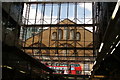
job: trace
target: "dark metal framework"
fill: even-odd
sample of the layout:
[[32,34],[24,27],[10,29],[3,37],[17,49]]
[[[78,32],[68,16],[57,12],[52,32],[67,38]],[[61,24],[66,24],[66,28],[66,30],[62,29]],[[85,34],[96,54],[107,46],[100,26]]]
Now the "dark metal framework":
[[[92,7],[92,3],[71,3],[70,2],[66,3],[43,3],[34,3],[30,2],[32,3],[25,3],[26,5],[24,12],[23,24],[21,28],[21,33],[20,38],[22,42],[21,44],[23,48],[24,51],[27,52],[26,50],[30,50],[31,52],[31,54],[30,55],[42,62],[59,63],[65,62],[69,64],[75,62],[73,63],[84,62],[82,63],[83,65],[83,74],[86,75],[85,68],[86,67],[84,64],[88,64],[91,66],[92,66],[95,59],[93,46],[94,45],[93,38],[89,39],[86,39],[86,36],[89,35],[86,31],[90,32],[90,34],[93,34],[94,28],[95,25],[92,22],[92,15],[91,17],[85,16],[91,11],[87,11],[86,7],[90,4],[91,4]],[[74,39],[70,40],[72,39],[68,38],[70,35],[62,35],[62,39],[65,36],[66,36],[64,39],[60,40],[59,37],[60,33],[58,33],[60,29],[68,31],[71,29],[74,29]],[[80,30],[83,34],[84,35],[82,40],[77,40],[76,35],[77,37],[76,33]],[[47,45],[44,45],[44,41],[43,41],[46,34],[49,35],[47,43]],[[55,40],[51,39],[52,35],[52,31],[56,31],[56,38]],[[42,51],[45,53],[46,51],[48,56],[46,57],[50,59],[41,58],[47,54],[43,54]],[[74,54],[69,56],[68,51],[72,50]],[[62,51],[66,54],[61,56],[60,50],[64,50],[66,51]],[[68,19],[70,20],[62,24],[59,24],[64,20],[65,20]],[[77,53],[81,51],[83,51],[83,55],[81,56]],[[60,41],[61,43],[63,40],[65,44],[63,46],[63,43],[61,48],[60,43]],[[36,40],[36,36],[37,34],[38,40],[36,44],[35,45]],[[43,32],[47,30],[48,30],[48,34]],[[79,42],[83,43],[83,45],[79,44]],[[51,56],[51,51],[53,51],[52,55]],[[86,45],[89,43],[91,43],[90,45]],[[54,44],[54,46],[51,46],[51,44]],[[72,23],[74,24],[70,24],[69,21]],[[68,45],[69,44],[72,44],[72,46]],[[25,46],[28,45],[31,44],[30,46]],[[62,59],[62,57],[67,59]],[[90,72],[90,68],[88,71]],[[76,76],[75,79],[77,80]],[[90,13],[91,15],[93,14],[91,13]],[[54,43],[51,42],[54,41]],[[82,58],[82,60],[79,59]],[[89,31],[88,29],[89,26]],[[31,42],[26,42],[29,41]],[[71,59],[74,58],[73,60]],[[81,6],[82,4],[82,8]],[[66,43],[67,45],[65,45]],[[71,43],[70,42],[71,40]],[[56,59],[53,59],[54,58]]]

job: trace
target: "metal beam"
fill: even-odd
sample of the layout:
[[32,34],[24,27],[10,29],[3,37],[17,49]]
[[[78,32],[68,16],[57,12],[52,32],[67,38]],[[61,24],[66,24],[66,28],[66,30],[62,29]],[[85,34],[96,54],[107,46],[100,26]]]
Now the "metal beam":
[[[43,69],[45,71],[49,72],[53,72],[55,71],[49,68],[45,65],[41,63],[35,59],[24,52],[20,49],[14,46],[9,46],[4,43],[3,43],[2,47],[3,53],[9,53],[9,55],[13,55],[17,58],[16,59],[22,60],[30,64],[35,66],[36,68]],[[21,64],[20,64],[21,66],[23,65]],[[18,60],[13,60],[16,61]],[[12,61],[7,61],[10,62]],[[26,65],[27,65],[27,64],[26,63]]]
[[[83,60],[70,60],[67,62],[86,62],[84,63],[89,62],[94,62],[96,60],[89,60],[91,61],[85,60],[87,61]],[[49,61],[52,62],[50,61],[55,62],[66,62],[66,60],[44,60],[36,59],[41,62],[41,61],[46,62],[46,61],[49,62]]]
[[[61,3],[65,3],[70,2],[68,3],[73,3],[78,2],[76,3],[86,2],[84,1],[69,1],[71,0],[67,1],[63,0],[64,1],[55,0],[57,1],[33,1],[29,2],[31,1],[27,2],[25,2],[23,3],[30,4],[43,4],[44,3],[49,4],[53,3],[56,4]],[[87,1],[87,3],[92,3],[88,1]],[[116,0],[116,2],[117,2],[117,1]]]
[[[86,58],[96,58],[96,56],[53,56],[47,55],[43,55],[41,56],[51,57],[73,57]],[[39,56],[41,55],[30,55],[33,56]]]
[[[54,74],[52,75],[60,76],[60,75],[64,77],[68,76],[69,77],[76,77],[74,76],[84,78],[89,78],[90,75],[81,75],[77,74],[79,75],[66,74]],[[51,74],[46,74],[49,75]]]
[[56,49],[63,50],[67,50],[65,49],[69,50],[73,50],[75,49],[82,50],[93,50],[93,48],[85,47],[23,47],[23,49],[49,49],[47,50],[51,49],[56,50]]
[[93,27],[93,24],[31,24],[27,25],[22,25],[25,27],[69,27],[67,26],[72,27],[76,27],[74,26],[79,27],[84,27],[82,26],[87,27]]

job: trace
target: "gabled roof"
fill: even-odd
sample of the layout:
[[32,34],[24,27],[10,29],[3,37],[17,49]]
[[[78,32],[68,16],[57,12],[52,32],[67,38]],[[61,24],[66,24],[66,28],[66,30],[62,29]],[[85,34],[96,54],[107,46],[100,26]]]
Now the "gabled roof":
[[75,24],[77,24],[71,20],[67,18],[63,20],[62,20],[58,23],[56,24],[60,24],[61,22],[66,23],[64,22],[69,22]]
[[[78,24],[76,23],[71,20],[67,18],[63,20],[56,24],[61,24],[62,22],[66,24]],[[84,28],[85,27],[80,27],[84,29],[86,29],[84,30],[91,32],[89,33],[93,33],[89,30]]]

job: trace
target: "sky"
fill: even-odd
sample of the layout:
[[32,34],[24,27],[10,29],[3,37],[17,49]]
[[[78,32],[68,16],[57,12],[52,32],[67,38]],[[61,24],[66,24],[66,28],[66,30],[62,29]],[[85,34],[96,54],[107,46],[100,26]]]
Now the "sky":
[[[33,3],[30,8],[29,19],[29,23],[27,24],[36,24],[34,23],[39,24],[43,24],[41,23],[46,24],[51,24],[49,23],[55,24],[59,21],[55,19],[59,18],[58,17],[59,8],[58,4],[53,4],[53,9],[52,18],[52,22],[51,19],[50,21],[51,17],[52,4],[46,4],[45,8],[44,21],[43,23],[42,20],[39,20],[43,18],[41,17],[42,13],[42,4],[38,4],[37,15],[36,19],[37,18],[36,22],[35,23],[36,8],[36,4],[33,5]],[[92,3],[85,3],[85,6],[84,4],[84,3],[78,3],[77,6],[77,22],[75,23],[79,24],[83,24],[84,22],[84,17],[85,17],[85,23],[88,24],[92,24],[92,18],[91,20],[92,16]],[[74,22],[75,14],[74,16],[75,12],[75,6],[72,2],[71,4],[70,2],[69,7],[66,6],[69,4],[61,4],[60,15],[60,20],[64,20],[64,19],[68,18]],[[26,3],[24,6],[23,17],[27,17],[25,16],[26,8]],[[85,7],[85,13],[84,12],[84,5]],[[68,13],[68,17],[67,15]],[[83,15],[86,14],[84,15],[86,16]]]

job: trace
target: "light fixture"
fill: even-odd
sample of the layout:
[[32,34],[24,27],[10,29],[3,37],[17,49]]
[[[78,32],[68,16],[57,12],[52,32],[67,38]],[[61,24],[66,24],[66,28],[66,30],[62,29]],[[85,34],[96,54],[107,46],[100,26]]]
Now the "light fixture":
[[115,42],[112,43],[115,44]]
[[114,54],[113,53],[115,49],[116,48],[114,48],[110,54]]
[[117,39],[119,35],[117,35],[116,38]]
[[23,73],[25,73],[27,72],[21,71],[19,72]]
[[113,45],[112,44],[110,48],[112,49]]
[[7,67],[6,68],[11,69],[13,68],[9,66],[5,66]]
[[104,62],[104,57],[103,60]]
[[100,53],[102,48],[104,44],[104,43],[102,42],[99,49],[99,51]]
[[112,15],[112,19],[114,19],[119,8],[120,4],[120,0],[118,0],[117,4],[116,5]]
[[106,76],[102,75],[94,75],[94,78],[104,78]]
[[8,67],[5,65],[1,65],[1,67]]
[[4,65],[0,65],[1,69],[3,66]]
[[92,68],[91,73],[93,70]]
[[95,66],[96,62],[96,60],[94,63]]
[[8,69],[12,69],[12,67],[5,65],[1,65],[1,67],[8,68]]
[[120,40],[116,45],[117,48],[120,43]]

